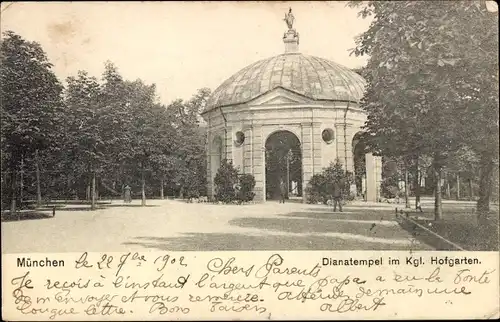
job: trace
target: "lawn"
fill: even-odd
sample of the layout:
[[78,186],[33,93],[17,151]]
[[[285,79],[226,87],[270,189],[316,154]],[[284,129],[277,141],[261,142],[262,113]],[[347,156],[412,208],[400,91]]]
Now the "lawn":
[[[497,206],[493,206],[487,224],[479,225],[477,221],[477,214],[474,213],[475,203],[455,202],[447,202],[443,204],[443,219],[439,221],[434,221],[434,216],[432,208],[424,209],[424,213],[413,213],[410,217],[423,226],[466,250],[473,251],[499,251],[499,214]],[[439,250],[456,250],[456,248],[442,240],[406,221],[402,226],[420,240],[434,247]]]

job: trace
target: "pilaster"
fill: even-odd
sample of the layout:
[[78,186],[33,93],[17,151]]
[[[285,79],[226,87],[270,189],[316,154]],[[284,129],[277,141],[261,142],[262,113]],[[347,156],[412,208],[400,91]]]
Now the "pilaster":
[[263,140],[262,131],[262,125],[252,127],[253,139],[251,143],[252,148],[251,153],[251,165],[252,173],[255,179],[256,183],[254,190],[255,194],[255,201],[265,201],[266,199],[264,181],[265,183],[265,169],[264,158],[265,148]]

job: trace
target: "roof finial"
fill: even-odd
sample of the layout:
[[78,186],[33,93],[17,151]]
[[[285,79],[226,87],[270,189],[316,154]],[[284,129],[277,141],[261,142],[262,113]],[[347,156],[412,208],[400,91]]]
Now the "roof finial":
[[288,14],[285,14],[285,16],[284,21],[285,21],[287,25],[289,30],[293,30],[293,23],[295,19],[291,8],[289,8],[289,10]]
[[299,36],[298,31],[297,33],[295,29],[293,29],[293,25],[295,18],[292,12],[293,11],[290,7],[289,10],[288,14],[285,14],[285,18],[283,19],[286,23],[288,28],[288,31],[284,33],[283,40],[285,44],[285,53],[293,53],[298,52]]

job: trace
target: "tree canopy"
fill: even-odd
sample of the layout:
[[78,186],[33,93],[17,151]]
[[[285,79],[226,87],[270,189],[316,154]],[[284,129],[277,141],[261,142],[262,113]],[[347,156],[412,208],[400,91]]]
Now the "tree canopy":
[[[359,7],[361,17],[373,16],[373,21],[368,30],[357,39],[357,46],[352,52],[356,55],[370,55],[370,60],[363,72],[369,84],[361,106],[369,113],[366,129],[370,135],[368,141],[372,150],[382,155],[413,160],[416,155],[427,154],[433,158],[433,167],[438,177],[456,151],[468,146],[478,153],[484,161],[481,173],[490,173],[491,166],[498,153],[498,15],[488,12],[484,3],[459,1],[452,2],[402,1],[369,1],[363,3],[351,1],[350,6]],[[436,197],[440,198],[440,180],[436,180]],[[490,185],[485,179],[479,183],[485,185],[485,195]],[[436,214],[439,218],[440,202],[437,198]],[[484,197],[483,203],[487,202],[488,197]]]
[[[23,187],[15,186],[18,181],[33,183],[48,197],[81,198],[91,200],[92,207],[96,208],[96,198],[100,195],[119,197],[125,184],[131,186],[136,195],[140,191],[144,205],[147,196],[163,195],[164,186],[173,194],[201,195],[206,191],[206,160],[205,145],[206,135],[199,114],[204,108],[211,91],[206,88],[199,89],[188,101],[174,100],[167,107],[158,101],[155,84],[146,84],[141,79],[127,80],[121,75],[117,66],[110,62],[105,62],[101,80],[91,76],[85,71],[80,71],[74,76],[68,77],[64,88],[52,71],[50,62],[39,44],[27,41],[13,32],[7,31],[1,43],[1,91],[2,125],[1,132],[2,154],[2,189],[2,200],[11,199],[15,201],[22,192],[27,199],[35,194],[32,183]],[[10,174],[9,180],[5,180],[4,174]],[[24,174],[19,179],[19,170]]]

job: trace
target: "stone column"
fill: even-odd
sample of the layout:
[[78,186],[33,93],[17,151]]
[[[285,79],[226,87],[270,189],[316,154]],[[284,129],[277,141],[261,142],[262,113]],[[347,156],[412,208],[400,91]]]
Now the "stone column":
[[312,126],[312,131],[313,153],[313,164],[312,175],[319,173],[321,173],[323,169],[322,158],[322,144],[321,127],[321,123],[319,122],[315,122]]
[[253,138],[253,130],[252,126],[247,126],[249,127],[244,128],[243,131],[245,135],[245,140],[243,144],[243,173],[248,174],[252,174],[253,165],[252,163],[253,159],[252,154],[253,156],[253,149],[252,151],[253,142],[252,144]]
[[233,143],[232,132],[232,128],[233,127],[229,126],[228,127],[224,129],[223,136],[223,143],[224,147],[223,154],[224,152],[223,158],[227,159],[228,161],[232,160],[233,156],[232,155]]
[[337,157],[344,166],[344,170],[354,172],[353,154],[352,147],[352,140],[354,133],[355,128],[351,124],[341,123],[336,123],[335,126],[337,150]]
[[381,172],[381,158],[373,156],[373,154],[369,153],[365,155],[366,161],[366,197],[367,201],[374,202],[378,202],[380,194]]
[[378,156],[376,156],[374,157],[375,161],[375,172],[376,192],[376,201],[378,202],[380,200],[381,196],[382,173],[382,157]]
[[313,124],[309,122],[310,123],[301,123],[301,136],[302,158],[302,176],[303,180],[302,184],[303,200],[304,203],[307,202],[307,195],[306,190],[314,171],[314,159],[313,128]]
[[334,132],[335,137],[334,137],[336,148],[336,153],[335,160],[332,161],[335,163],[337,158],[344,166],[344,171],[345,169],[345,159],[344,138],[344,127],[342,123],[338,123],[334,125],[335,129],[335,134]]
[[354,176],[354,159],[353,140],[355,133],[356,135],[357,128],[356,128],[351,124],[347,124],[345,131],[346,131],[346,141],[347,141],[343,148],[344,149],[347,156],[347,170],[351,172]]
[[214,198],[215,190],[214,179],[219,166],[217,163],[220,159],[224,158],[224,155],[219,155],[218,150],[218,146],[214,146],[214,140],[218,137],[223,138],[223,133],[217,132],[211,132],[208,136],[207,163],[208,168],[207,169],[207,180],[208,185],[207,194],[210,198]]
[[265,149],[265,138],[262,137],[262,126],[254,126],[252,130],[252,134],[251,138],[252,144],[251,155],[251,164],[252,174],[254,175],[256,183],[254,190],[255,194],[254,201],[265,201],[266,199],[264,181],[265,183],[265,161],[264,157]]

